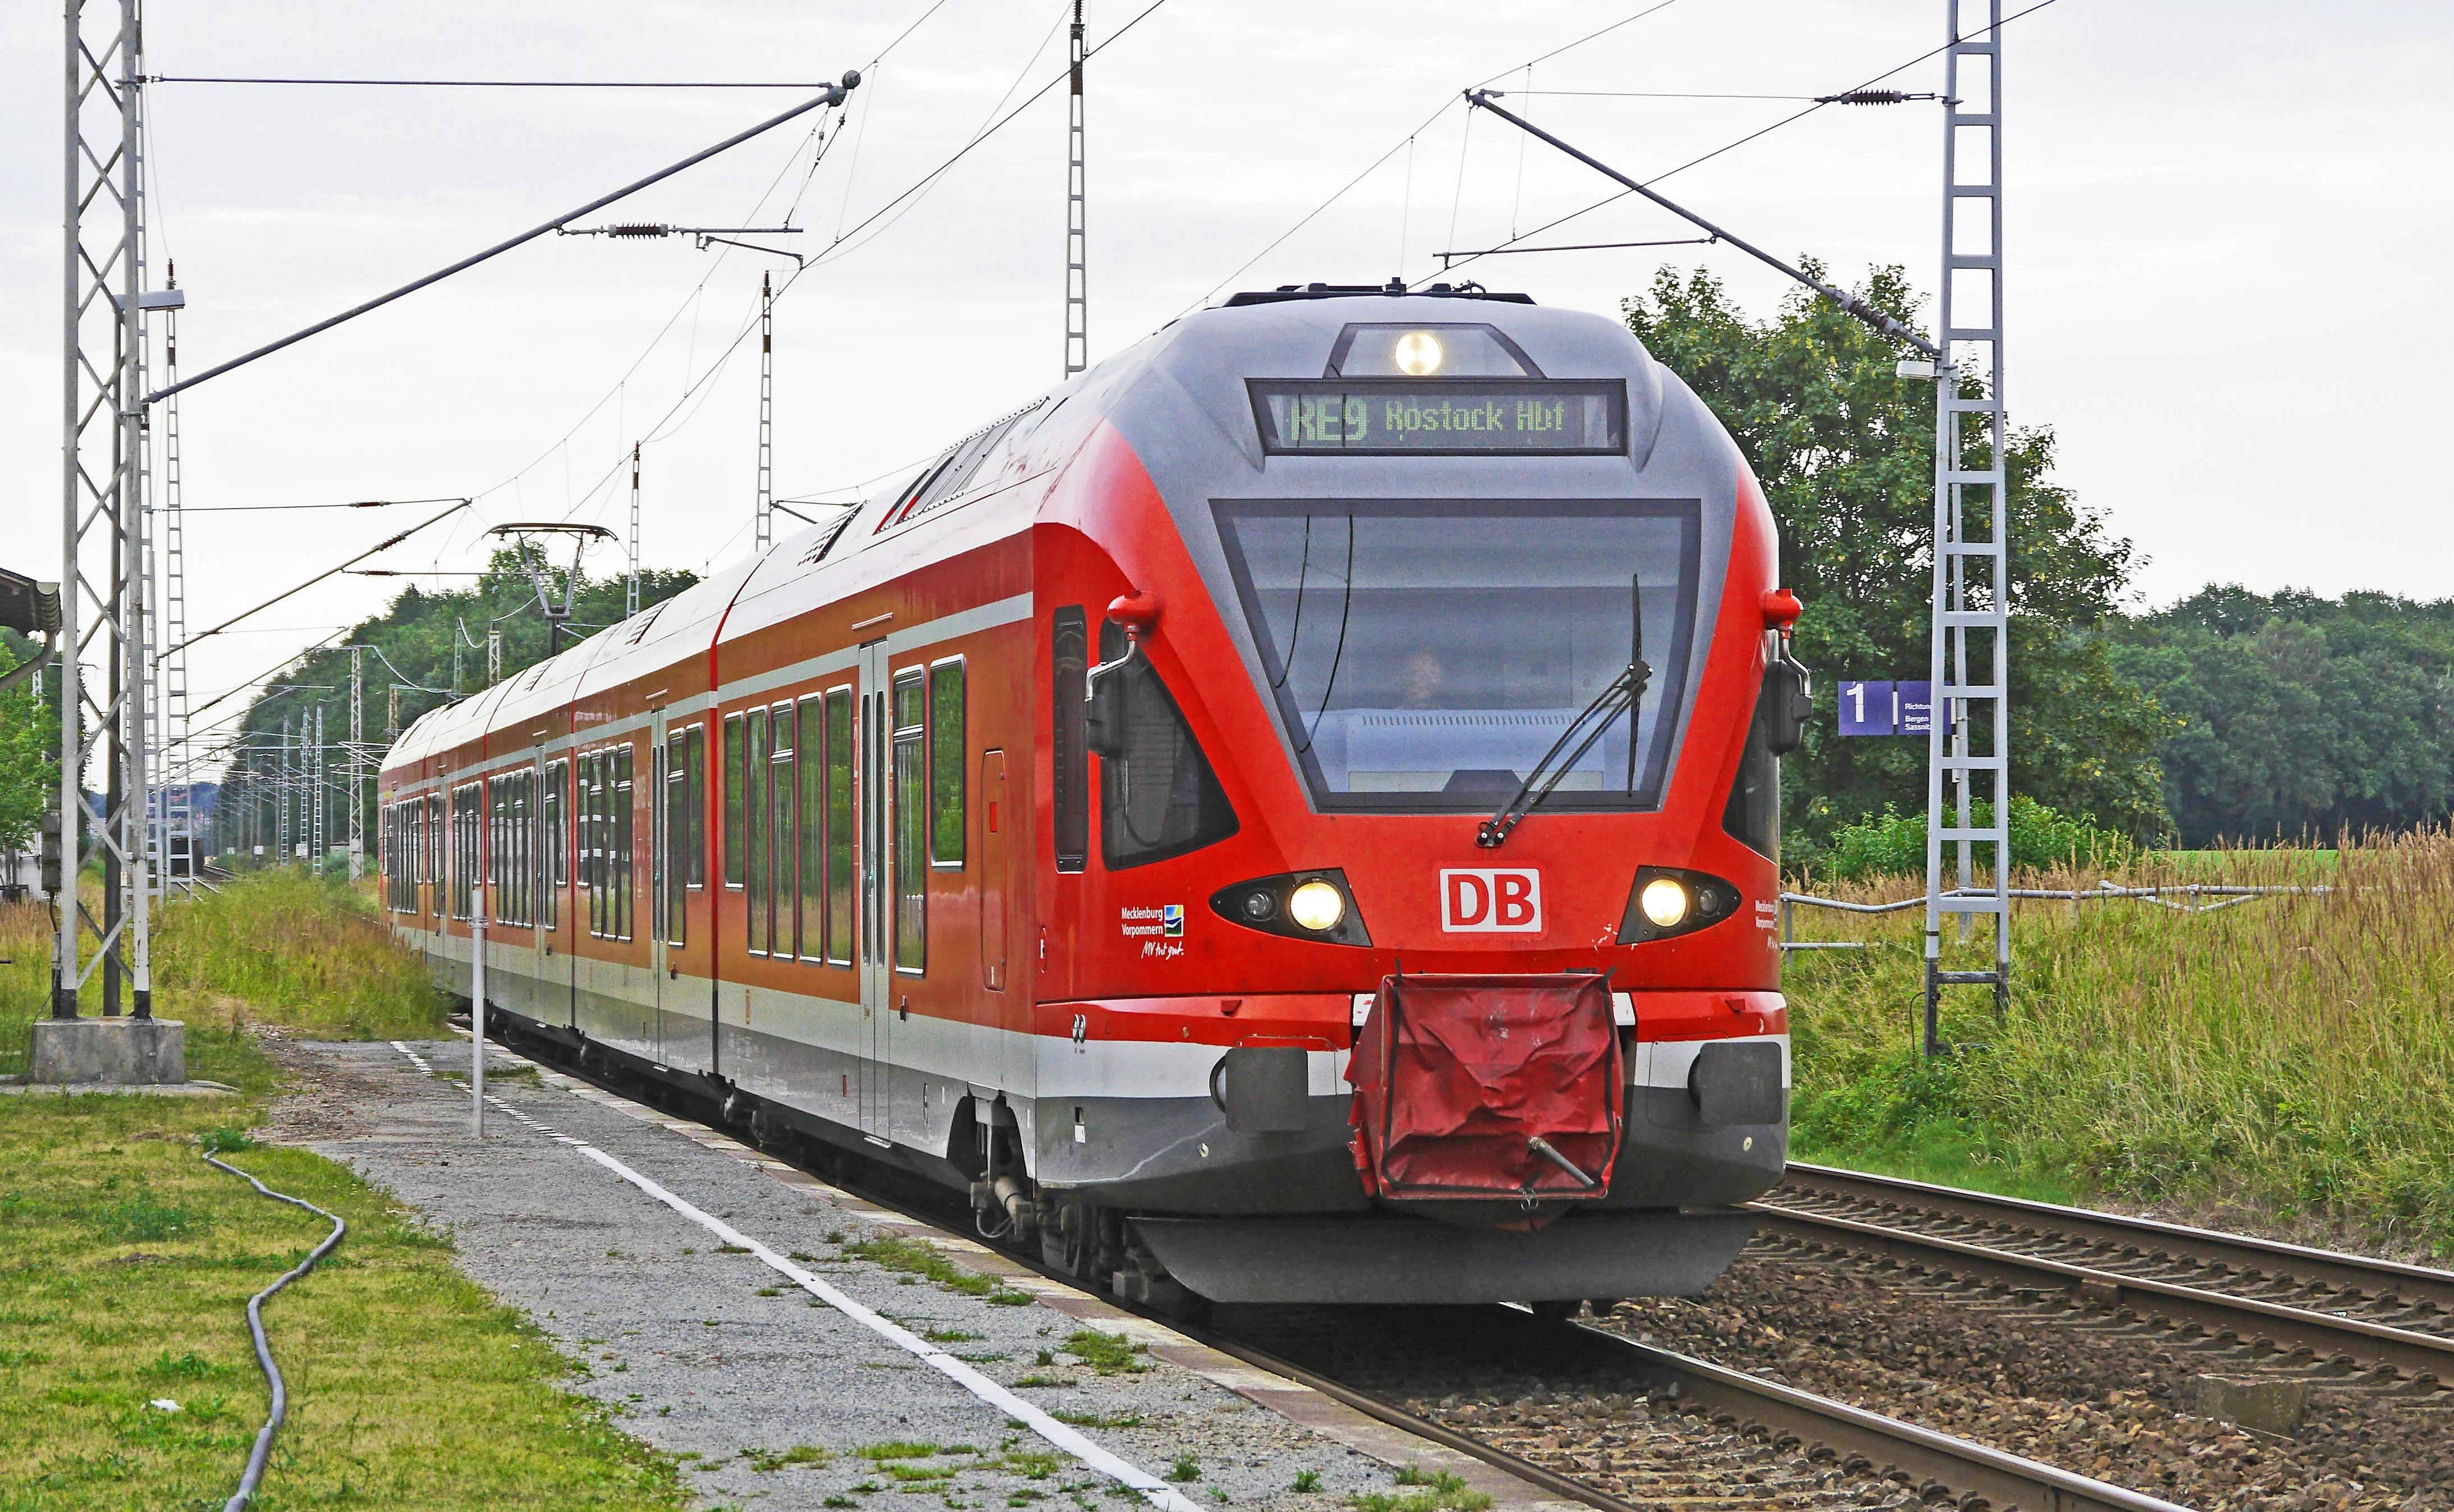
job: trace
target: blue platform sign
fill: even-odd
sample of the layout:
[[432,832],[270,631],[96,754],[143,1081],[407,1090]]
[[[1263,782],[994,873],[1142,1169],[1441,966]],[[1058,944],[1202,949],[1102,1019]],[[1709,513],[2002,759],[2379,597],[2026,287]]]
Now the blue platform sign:
[[1900,721],[1899,733],[1905,736],[1931,736],[1933,713],[1932,685],[1930,681],[1902,681],[1896,684]]
[[1896,684],[1890,681],[1844,681],[1839,683],[1839,735],[1843,736],[1887,736],[1896,733],[1899,719],[1896,699]]

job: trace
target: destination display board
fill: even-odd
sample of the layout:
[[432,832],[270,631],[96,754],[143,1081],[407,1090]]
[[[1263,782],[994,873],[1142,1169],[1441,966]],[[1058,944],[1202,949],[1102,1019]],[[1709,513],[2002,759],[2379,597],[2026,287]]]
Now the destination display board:
[[1626,396],[1621,380],[1458,379],[1248,380],[1264,451],[1272,454],[1392,455],[1397,454],[1606,454],[1625,452]]

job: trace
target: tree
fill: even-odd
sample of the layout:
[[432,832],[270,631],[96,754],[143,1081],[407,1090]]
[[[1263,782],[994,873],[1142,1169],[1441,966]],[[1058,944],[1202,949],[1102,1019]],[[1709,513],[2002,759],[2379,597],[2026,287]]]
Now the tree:
[[[30,850],[48,796],[57,784],[58,719],[55,690],[47,699],[45,690],[54,688],[54,675],[47,669],[14,691],[0,696],[0,850]],[[0,632],[0,674],[15,669],[40,651],[39,645],[10,632]]]
[[2403,829],[2444,819],[2454,803],[2454,600],[2424,605],[2380,594],[2351,594],[2335,602],[2292,590],[2263,596],[2236,585],[2213,585],[2169,608],[2123,626],[2113,651],[2114,663],[2176,716],[2178,728],[2161,745],[2165,800],[2184,843],[2331,837],[2341,830]]
[[[236,844],[246,804],[254,803],[260,820],[271,809],[272,783],[249,778],[273,773],[284,715],[298,716],[319,701],[326,706],[326,739],[336,746],[348,736],[349,644],[366,645],[363,724],[369,743],[381,747],[399,733],[390,722],[396,683],[401,729],[428,711],[487,688],[489,630],[502,632],[500,676],[507,679],[624,617],[625,579],[581,577],[568,625],[548,622],[529,560],[514,547],[494,552],[482,576],[469,589],[437,594],[411,585],[382,614],[354,625],[340,645],[305,654],[251,702],[240,723],[241,755],[232,764],[218,821],[222,839]],[[689,571],[642,571],[639,595],[643,610],[664,601],[698,581]],[[541,556],[535,560],[557,608],[565,600],[569,571],[544,566]],[[337,751],[327,757],[335,784],[344,782]],[[346,816],[331,833],[345,836]]]
[[[1782,575],[1808,606],[1795,636],[1799,655],[1829,685],[1835,677],[1923,679],[1929,667],[1934,458],[1933,385],[1896,374],[1901,349],[1808,292],[1797,291],[1770,322],[1748,319],[1711,274],[1662,269],[1649,293],[1623,302],[1630,330],[1721,419],[1760,479],[1779,529]],[[2013,792],[2142,838],[2166,827],[2154,743],[2169,725],[2151,698],[2114,669],[2103,634],[2134,567],[2133,548],[2051,478],[2053,432],[2041,427],[2012,430],[2008,458],[2011,549]],[[1818,721],[1800,754],[1784,763],[1784,828],[1795,856],[1811,857],[1838,827],[1885,808],[1923,812],[1926,747],[1903,739],[1837,738],[1831,721]],[[1858,287],[1859,295],[1910,323],[1920,304],[1899,268],[1884,268]]]

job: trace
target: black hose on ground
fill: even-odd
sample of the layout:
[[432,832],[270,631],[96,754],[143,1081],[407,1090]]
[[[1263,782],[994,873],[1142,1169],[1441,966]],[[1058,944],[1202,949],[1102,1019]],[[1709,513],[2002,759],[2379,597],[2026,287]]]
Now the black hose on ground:
[[238,1488],[225,1504],[224,1512],[241,1512],[257,1493],[274,1435],[286,1418],[287,1385],[272,1357],[262,1323],[260,1308],[266,1300],[307,1273],[342,1240],[347,1231],[346,1221],[336,1215],[298,1198],[271,1189],[251,1174],[220,1160],[209,1148],[202,1153],[207,1163],[248,1180],[259,1195],[307,1210],[332,1222],[332,1231],[297,1265],[250,1299],[246,1311],[256,1356],[272,1392],[269,1418],[257,1436]]

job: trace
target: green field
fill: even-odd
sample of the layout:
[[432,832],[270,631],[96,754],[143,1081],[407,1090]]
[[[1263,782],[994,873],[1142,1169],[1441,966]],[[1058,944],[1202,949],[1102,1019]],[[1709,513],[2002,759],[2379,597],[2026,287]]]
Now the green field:
[[[158,1012],[189,1022],[191,1074],[240,1087],[227,1098],[0,1098],[0,1136],[13,1155],[0,1180],[0,1510],[219,1508],[234,1487],[267,1404],[243,1317],[244,1302],[322,1238],[326,1224],[202,1163],[200,1139],[242,1146],[223,1158],[348,1219],[352,1233],[334,1255],[266,1308],[268,1333],[291,1384],[291,1419],[277,1443],[258,1506],[677,1508],[683,1500],[673,1463],[620,1433],[595,1405],[565,1389],[574,1367],[541,1335],[458,1274],[449,1243],[339,1165],[300,1150],[250,1146],[244,1132],[261,1120],[280,1076],[243,1026],[261,1021],[325,1038],[439,1034],[445,1009],[361,898],[338,885],[274,873],[169,912],[157,945]],[[23,1068],[28,1023],[45,1005],[47,912],[0,908],[0,1067]]]
[[[2267,897],[2201,916],[2123,900],[2022,904],[2014,927],[2014,984],[2009,1014],[1999,1023],[1984,988],[1950,990],[1943,1029],[1956,1053],[1929,1064],[1918,1054],[1922,918],[1917,910],[1874,918],[1798,909],[1800,939],[1868,940],[1866,951],[1793,952],[1786,970],[1797,1055],[1796,1149],[1799,1159],[1863,1166],[2051,1199],[2117,1199],[2215,1221],[2243,1222],[2333,1241],[2454,1256],[2454,837],[2441,831],[2320,853],[2291,850],[2150,855],[2109,879],[2123,885],[2214,883],[2325,885],[2332,895]],[[1862,901],[1919,895],[1923,883],[1913,877],[1812,890]],[[2022,886],[2095,888],[2104,873],[2022,877]],[[1946,968],[1984,965],[1977,949],[1951,942]]]

